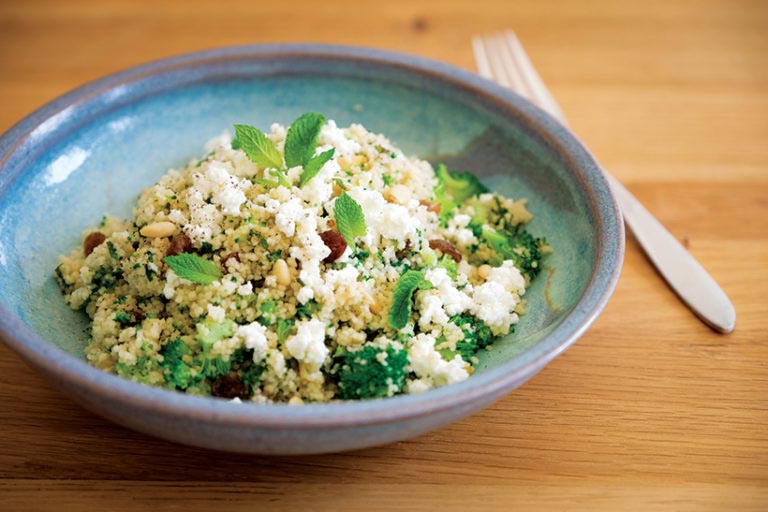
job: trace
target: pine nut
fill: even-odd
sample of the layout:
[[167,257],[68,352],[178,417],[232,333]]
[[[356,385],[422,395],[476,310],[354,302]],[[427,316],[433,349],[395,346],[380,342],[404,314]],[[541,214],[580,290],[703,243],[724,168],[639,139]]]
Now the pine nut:
[[176,231],[176,226],[174,223],[166,221],[160,221],[145,226],[140,230],[140,234],[145,237],[153,238],[171,237]]
[[478,266],[477,272],[478,274],[482,279],[486,279],[489,275],[492,269],[491,265],[484,264],[479,267]]
[[275,277],[277,284],[281,286],[287,286],[290,284],[291,280],[289,269],[286,262],[282,259],[276,261],[272,269],[272,273]]

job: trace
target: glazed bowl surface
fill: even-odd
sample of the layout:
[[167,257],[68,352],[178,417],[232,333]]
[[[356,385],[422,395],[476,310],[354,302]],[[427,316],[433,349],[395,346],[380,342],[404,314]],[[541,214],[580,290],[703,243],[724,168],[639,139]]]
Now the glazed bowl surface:
[[[318,45],[260,45],[211,50],[150,63],[92,82],[50,103],[25,118],[0,138],[0,338],[56,387],[92,411],[131,428],[177,442],[236,452],[291,454],[330,452],[378,445],[411,437],[462,418],[502,397],[525,382],[584,333],[604,307],[618,279],[625,245],[620,213],[598,165],[581,143],[562,125],[520,97],[465,70],[417,57],[372,49]],[[469,380],[422,393],[377,400],[297,406],[278,404],[260,405],[184,395],[131,382],[89,366],[83,356],[88,318],[67,308],[53,276],[59,257],[78,245],[82,231],[98,223],[105,213],[128,218],[139,193],[159,179],[169,168],[179,168],[203,154],[204,143],[240,122],[267,129],[272,122],[286,124],[305,111],[320,111],[341,126],[357,123],[386,136],[406,153],[477,174],[494,190],[514,198],[526,198],[534,218],[529,227],[534,236],[545,236],[555,252],[546,258],[546,268],[526,292],[527,310],[514,333],[494,342],[493,350],[481,354],[478,370]]]

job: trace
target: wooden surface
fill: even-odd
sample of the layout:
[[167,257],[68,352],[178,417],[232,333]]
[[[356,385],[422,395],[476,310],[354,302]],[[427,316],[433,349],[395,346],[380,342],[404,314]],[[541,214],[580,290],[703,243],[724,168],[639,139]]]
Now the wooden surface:
[[579,342],[520,389],[484,411],[441,430],[390,446],[344,454],[296,458],[271,458],[222,454],[170,444],[118,427],[79,408],[37,376],[4,347],[0,348],[0,510],[239,510],[322,509],[522,510],[768,510],[768,66],[768,2],[757,1],[439,1],[215,2],[4,1],[0,2],[0,132],[59,94],[102,75],[152,59],[210,47],[272,41],[315,41],[372,46],[415,53],[474,70],[469,41],[470,35],[510,27],[516,30],[577,132],[602,163],[619,177],[690,249],[732,298],[739,318],[731,336],[716,335],[695,319],[656,275],[630,236],[622,278],[605,312]]

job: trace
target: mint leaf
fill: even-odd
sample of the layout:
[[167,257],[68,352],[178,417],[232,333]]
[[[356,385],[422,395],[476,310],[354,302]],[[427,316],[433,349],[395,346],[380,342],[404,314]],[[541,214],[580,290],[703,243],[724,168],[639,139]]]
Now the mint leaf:
[[337,198],[334,207],[334,215],[337,229],[346,241],[348,246],[353,247],[355,238],[366,234],[366,229],[365,220],[361,206],[351,197],[346,193],[343,194]]
[[207,285],[219,280],[223,275],[220,267],[211,261],[194,254],[188,253],[181,253],[177,255],[165,257],[163,261],[181,278],[197,283]]
[[239,146],[246,154],[251,161],[265,167],[269,167],[278,168],[282,167],[282,158],[274,142],[258,129],[254,127],[246,125],[235,125],[236,140]]
[[388,318],[390,326],[394,329],[399,330],[406,326],[410,317],[412,309],[412,305],[411,298],[417,289],[430,289],[431,283],[424,278],[424,274],[420,271],[412,270],[407,270],[400,278],[396,284],[393,297],[393,302],[389,312]]
[[320,169],[333,157],[336,148],[332,148],[315,156],[306,163],[300,177],[299,187],[303,187],[306,183],[319,173]]
[[302,115],[293,122],[289,128],[286,136],[285,145],[285,161],[288,168],[305,165],[312,159],[317,143],[317,139],[321,129],[326,119],[321,113],[311,112]]

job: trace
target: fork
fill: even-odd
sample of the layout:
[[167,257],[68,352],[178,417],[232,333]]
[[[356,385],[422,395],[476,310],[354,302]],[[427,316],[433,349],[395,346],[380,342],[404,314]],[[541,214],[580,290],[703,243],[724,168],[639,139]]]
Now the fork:
[[[726,294],[701,265],[675,238],[618,180],[602,170],[622,211],[625,222],[657,270],[685,304],[705,323],[718,333],[729,333],[734,329],[736,316],[734,308]],[[472,44],[475,59],[480,75],[514,91],[542,109],[567,127],[567,122],[561,109],[537,72],[515,34],[509,30],[500,33],[473,37]]]

